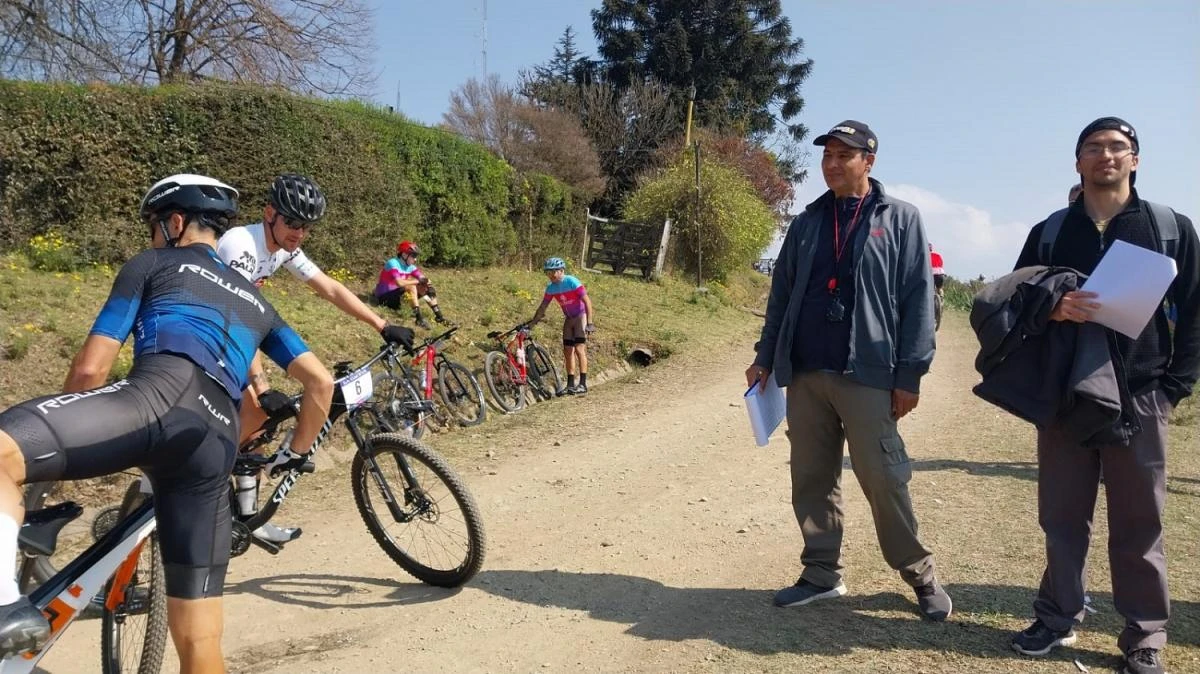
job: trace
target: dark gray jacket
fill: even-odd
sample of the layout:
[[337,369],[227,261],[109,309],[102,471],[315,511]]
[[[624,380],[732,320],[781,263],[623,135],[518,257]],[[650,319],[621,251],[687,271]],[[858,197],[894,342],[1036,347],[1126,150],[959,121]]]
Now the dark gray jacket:
[[1035,266],[1021,268],[989,284],[975,296],[970,319],[981,347],[975,365],[984,380],[972,389],[978,396],[1044,429],[1054,424],[1072,441],[1089,445],[1128,444],[1130,437],[1141,429],[1134,414],[1123,414],[1129,397],[1122,365],[1111,332],[1098,324],[1049,321],[1050,314],[1063,294],[1078,289],[1087,277],[1070,268]]
[[[920,378],[927,373],[934,355],[934,334],[933,283],[927,242],[917,207],[887,195],[879,181],[869,179],[874,196],[861,226],[857,226],[853,244],[856,300],[853,308],[850,351],[845,375],[867,386],[889,390],[897,388],[919,393]],[[820,227],[824,221],[824,209],[833,207],[834,194],[828,190],[793,220],[777,259],[762,332],[754,364],[772,371],[779,386],[789,386],[794,375],[791,355],[794,333],[811,271]]]

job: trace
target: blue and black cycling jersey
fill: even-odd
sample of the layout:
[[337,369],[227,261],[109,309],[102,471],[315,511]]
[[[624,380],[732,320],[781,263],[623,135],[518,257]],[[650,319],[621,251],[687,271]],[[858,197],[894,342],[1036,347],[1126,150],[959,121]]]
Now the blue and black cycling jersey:
[[151,249],[134,256],[119,272],[109,296],[89,333],[123,341],[134,332],[134,360],[145,355],[162,353],[186,357],[223,385],[236,404],[246,384],[249,367],[256,350],[260,348],[285,371],[295,358],[309,350],[299,335],[285,323],[254,286],[220,260],[212,248],[202,243],[184,247]]

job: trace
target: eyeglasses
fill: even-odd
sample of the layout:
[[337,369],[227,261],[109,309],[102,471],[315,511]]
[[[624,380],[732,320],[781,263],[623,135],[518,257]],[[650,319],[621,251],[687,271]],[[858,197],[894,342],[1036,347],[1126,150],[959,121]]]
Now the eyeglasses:
[[277,213],[275,218],[282,221],[285,225],[287,227],[292,230],[302,230],[306,231],[312,228],[315,223],[289,219]]
[[1096,157],[1101,155],[1106,151],[1111,154],[1114,158],[1122,158],[1131,153],[1133,149],[1131,145],[1127,143],[1119,141],[1106,144],[1098,143],[1086,143],[1080,148],[1080,157]]

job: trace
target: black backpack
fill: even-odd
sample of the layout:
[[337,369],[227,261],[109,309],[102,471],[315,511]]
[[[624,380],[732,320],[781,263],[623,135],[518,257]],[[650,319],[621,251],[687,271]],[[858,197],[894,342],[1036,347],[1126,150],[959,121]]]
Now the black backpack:
[[[1152,223],[1159,234],[1160,248],[1159,252],[1172,258],[1176,258],[1180,234],[1175,212],[1167,206],[1143,200],[1149,209]],[[1065,208],[1055,212],[1048,217],[1042,229],[1038,247],[1038,260],[1041,265],[1049,266],[1053,247],[1069,209]]]

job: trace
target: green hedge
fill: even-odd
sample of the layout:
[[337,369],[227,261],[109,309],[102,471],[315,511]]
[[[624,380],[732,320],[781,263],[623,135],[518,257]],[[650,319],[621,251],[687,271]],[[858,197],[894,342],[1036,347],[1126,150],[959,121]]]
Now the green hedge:
[[242,192],[242,222],[259,221],[270,181],[279,172],[294,171],[314,176],[329,198],[328,214],[304,248],[324,267],[371,273],[404,237],[419,241],[427,262],[445,265],[486,265],[515,256],[524,241],[531,211],[522,205],[523,183],[539,185],[531,209],[536,241],[546,234],[577,241],[583,226],[582,204],[560,183],[544,176],[521,176],[481,146],[360,102],[312,100],[262,88],[219,85],[151,88],[57,85],[0,80],[0,251],[25,248],[34,236],[58,232],[79,252],[81,263],[120,262],[145,245],[145,232],[135,216],[140,196],[154,180],[176,172],[206,173],[230,183]]

